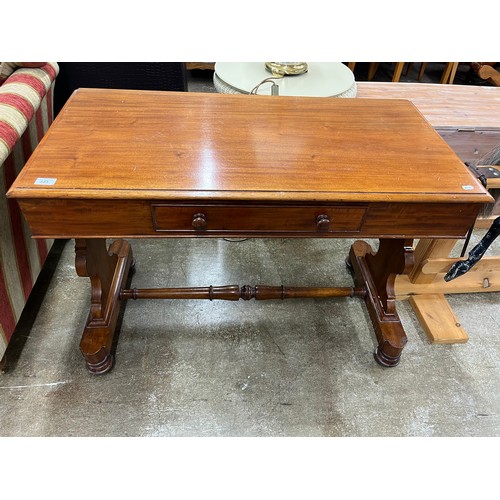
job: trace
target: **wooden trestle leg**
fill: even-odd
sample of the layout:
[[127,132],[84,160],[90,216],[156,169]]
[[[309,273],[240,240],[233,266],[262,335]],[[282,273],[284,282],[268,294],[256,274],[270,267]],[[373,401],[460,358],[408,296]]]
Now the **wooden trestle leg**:
[[76,239],[75,243],[76,261],[76,271],[79,276],[90,278],[92,287],[90,311],[81,341],[80,348],[85,359],[88,370],[94,374],[102,374],[110,370],[113,364],[113,355],[111,351],[121,304],[119,297],[120,292],[125,286],[132,261],[132,252],[130,244],[124,240],[114,241],[107,250],[105,239]]
[[88,370],[94,374],[103,374],[110,370],[113,364],[112,350],[118,318],[123,299],[134,298],[219,298],[227,300],[248,299],[252,297],[263,299],[303,297],[364,296],[378,341],[378,346],[374,354],[377,362],[385,367],[397,366],[407,338],[397,313],[394,286],[396,274],[408,274],[413,266],[413,253],[412,240],[396,239],[381,239],[377,253],[373,253],[371,246],[363,241],[356,241],[352,246],[348,258],[353,270],[357,289],[309,289],[256,286],[250,297],[245,293],[249,287],[210,287],[206,289],[189,289],[127,290],[125,287],[132,262],[132,252],[130,244],[124,240],[115,240],[107,250],[105,239],[76,239],[75,244],[77,274],[82,277],[89,277],[91,282],[91,302],[89,314],[80,345]]
[[413,266],[413,253],[412,240],[398,239],[381,239],[378,253],[373,253],[371,246],[363,241],[357,241],[352,245],[349,255],[349,260],[354,272],[354,279],[357,286],[366,288],[365,300],[378,342],[374,355],[377,362],[383,366],[389,367],[396,366],[399,362],[402,351],[406,344],[407,338],[396,310],[396,302],[394,288],[395,279],[397,274],[408,274]]

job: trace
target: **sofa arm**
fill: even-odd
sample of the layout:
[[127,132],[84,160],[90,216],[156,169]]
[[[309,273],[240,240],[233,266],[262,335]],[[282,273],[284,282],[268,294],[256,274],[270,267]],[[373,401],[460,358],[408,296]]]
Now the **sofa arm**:
[[24,67],[16,69],[5,81],[0,88],[0,166],[6,160],[16,143],[23,134],[32,118],[40,106],[41,102],[46,96],[52,98],[49,92],[59,71],[58,63],[50,62],[39,68],[32,68]]

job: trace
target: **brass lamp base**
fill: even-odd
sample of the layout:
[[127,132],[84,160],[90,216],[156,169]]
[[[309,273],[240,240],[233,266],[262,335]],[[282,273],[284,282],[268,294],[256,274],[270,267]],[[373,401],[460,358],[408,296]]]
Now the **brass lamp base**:
[[265,65],[266,69],[274,75],[278,76],[299,75],[308,72],[308,66],[306,62],[266,62]]

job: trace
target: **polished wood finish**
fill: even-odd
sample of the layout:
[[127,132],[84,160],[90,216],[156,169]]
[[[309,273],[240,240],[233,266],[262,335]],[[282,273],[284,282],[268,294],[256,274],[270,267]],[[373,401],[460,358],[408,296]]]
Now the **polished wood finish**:
[[80,345],[81,352],[84,356],[88,370],[94,374],[101,374],[110,370],[113,363],[112,349],[118,317],[120,309],[119,295],[126,282],[132,261],[132,251],[129,243],[124,240],[117,240],[107,249],[105,239],[91,239],[81,240],[77,239],[75,243],[76,263],[76,271],[79,276],[90,278],[92,291],[90,310]]
[[[91,278],[92,293],[91,310],[81,345],[89,369],[96,374],[110,369],[117,313],[121,299],[137,298],[139,293],[125,287],[132,256],[129,245],[120,238],[161,237],[247,237],[380,238],[379,250],[375,255],[368,244],[358,240],[350,252],[357,290],[354,295],[364,296],[378,338],[377,361],[386,367],[398,364],[407,337],[395,310],[395,275],[409,273],[412,263],[412,238],[463,238],[484,204],[493,200],[411,103],[402,100],[328,99],[113,90],[81,89],[72,96],[7,195],[18,200],[35,237],[76,238],[77,273]],[[214,298],[214,293],[231,301],[239,297],[262,299],[282,298],[284,293],[295,297],[345,296],[352,289],[327,288],[237,287],[140,290],[140,295]],[[104,238],[119,238],[107,251]]]
[[153,204],[153,225],[156,231],[174,232],[197,231],[220,232],[231,232],[277,233],[314,233],[318,231],[329,232],[358,232],[367,211],[367,206],[361,206],[357,207],[336,205],[313,207],[304,205],[283,207],[278,205],[251,205],[247,203],[243,205],[192,206],[186,205]]
[[367,292],[365,300],[375,331],[378,341],[378,346],[374,354],[378,364],[389,367],[395,366],[400,362],[401,353],[407,341],[406,335],[396,310],[396,298],[394,288],[395,277],[399,274],[407,274],[413,266],[413,255],[412,240],[392,239],[380,240],[379,250],[375,254],[370,245],[363,241],[358,241],[353,244],[349,256],[349,263],[355,274],[355,281],[358,286],[364,286]]
[[[320,99],[311,97],[279,97],[190,93],[80,89],[71,98],[32,157],[28,169],[23,169],[11,194],[17,198],[46,200],[53,199],[132,200],[188,200],[305,202],[401,202],[405,203],[436,202],[471,203],[488,201],[482,189],[411,103],[401,100]],[[53,185],[34,184],[40,177],[57,179]],[[472,185],[472,190],[463,190],[462,185]]]
[[236,301],[242,299],[268,300],[302,298],[364,297],[366,293],[365,288],[339,287],[291,287],[258,285],[253,287],[248,285],[241,286],[235,285],[227,285],[225,286],[193,287],[177,288],[139,289],[125,289],[120,292],[120,299],[178,299],[199,299]]
[[[36,237],[74,238],[97,237],[113,238],[126,237],[333,237],[368,238],[389,237],[436,238],[449,237],[462,238],[475,220],[478,212],[476,204],[456,201],[454,211],[450,211],[446,203],[392,203],[354,203],[348,208],[345,203],[325,205],[288,203],[256,204],[252,202],[230,203],[193,204],[182,200],[175,203],[162,204],[159,210],[156,203],[145,200],[93,200],[91,211],[87,199],[21,199],[19,203]],[[328,215],[330,222],[328,230],[317,226],[317,217],[321,215]],[[193,226],[193,220],[205,218],[206,226],[197,221],[198,227]],[[363,192],[356,192],[360,199]]]

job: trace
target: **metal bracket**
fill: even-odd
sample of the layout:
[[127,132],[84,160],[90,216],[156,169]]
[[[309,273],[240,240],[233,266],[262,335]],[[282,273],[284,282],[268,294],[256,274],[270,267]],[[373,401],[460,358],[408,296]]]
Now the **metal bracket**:
[[487,183],[487,179],[486,175],[482,172],[474,165],[469,162],[464,162],[467,167],[476,178],[482,183],[483,187],[485,187],[486,189]]
[[465,162],[465,164],[469,169],[477,178],[482,183],[483,187],[487,188],[487,179],[500,178],[500,171],[494,166],[483,166],[481,165],[477,166],[473,165],[469,162]]
[[500,178],[500,170],[494,166],[477,166],[476,169],[483,175],[488,179],[493,178]]

